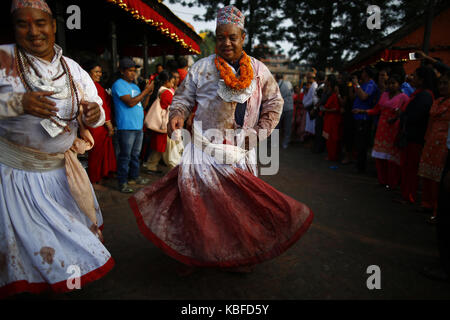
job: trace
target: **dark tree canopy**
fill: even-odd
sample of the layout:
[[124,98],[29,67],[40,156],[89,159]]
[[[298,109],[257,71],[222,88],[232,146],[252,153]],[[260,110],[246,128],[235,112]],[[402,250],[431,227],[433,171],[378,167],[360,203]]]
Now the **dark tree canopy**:
[[283,1],[257,0],[218,1],[210,0],[193,0],[189,1],[181,0],[170,0],[171,3],[180,3],[186,7],[199,6],[205,8],[206,12],[204,16],[195,15],[193,20],[204,21],[212,21],[216,19],[217,9],[231,4],[235,5],[238,9],[242,11],[245,16],[245,27],[247,36],[245,51],[253,56],[253,48],[258,43],[262,44],[270,42],[276,43],[282,37],[282,33],[277,30],[284,19],[282,7]]
[[[294,61],[305,60],[321,69],[327,66],[338,67],[391,32],[411,21],[421,19],[425,22],[426,12],[429,0],[323,0],[281,0],[277,1],[259,0],[214,1],[209,0],[170,0],[171,3],[180,3],[186,6],[201,6],[207,10],[204,16],[194,16],[195,20],[210,21],[215,19],[218,8],[231,4],[239,8],[246,17],[246,28],[248,41],[245,50],[259,59],[264,54],[264,50],[260,50],[261,46],[265,46],[269,43],[279,49],[280,41],[288,41],[294,48],[288,53]],[[381,10],[381,29],[368,30],[366,22],[370,15],[367,11],[368,5],[378,5]],[[446,0],[432,0],[437,10],[445,6]]]

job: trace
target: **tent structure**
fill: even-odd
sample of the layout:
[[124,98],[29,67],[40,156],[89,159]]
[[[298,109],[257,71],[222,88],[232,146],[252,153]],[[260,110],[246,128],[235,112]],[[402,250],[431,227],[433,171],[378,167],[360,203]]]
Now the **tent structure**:
[[[404,67],[407,74],[412,73],[420,64],[419,60],[409,60],[409,53],[419,50],[422,50],[423,46],[426,18],[413,21],[382,39],[376,44],[365,50],[344,66],[344,69],[351,72],[361,69],[368,65],[374,65],[380,62],[393,63],[404,62]],[[445,64],[450,64],[450,39],[449,35],[450,27],[450,5],[445,8],[437,11],[432,22],[429,46],[429,56],[440,58]]]
[[[202,38],[194,31],[192,26],[180,19],[167,7],[161,1],[151,0],[47,0],[57,22],[56,42],[63,48],[65,54],[77,60],[89,54],[96,57],[101,57],[109,62],[111,74],[117,71],[119,57],[124,56],[140,57],[144,60],[143,75],[148,76],[149,70],[147,61],[149,57],[172,55],[194,55],[200,53],[200,45]],[[9,43],[14,42],[14,32],[12,26],[10,12],[11,0],[0,1],[0,27],[2,31],[0,38],[0,43]],[[69,29],[68,22],[75,12],[70,10],[70,6],[76,6],[81,23],[79,28]]]

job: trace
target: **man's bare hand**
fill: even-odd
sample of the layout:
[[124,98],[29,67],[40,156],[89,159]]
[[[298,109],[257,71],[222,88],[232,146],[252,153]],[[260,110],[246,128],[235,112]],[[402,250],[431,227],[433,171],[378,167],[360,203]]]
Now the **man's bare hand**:
[[423,51],[419,50],[415,52],[415,57],[418,59],[423,59],[427,57],[427,56]]
[[83,108],[83,112],[85,117],[85,121],[87,125],[93,125],[97,123],[100,118],[101,114],[100,106],[97,103],[89,102],[82,100],[80,103]]
[[171,136],[174,131],[178,129],[182,129],[184,125],[184,118],[180,116],[174,116],[170,121],[168,128],[168,133],[169,137]]
[[108,132],[108,136],[111,137],[114,135],[114,129],[112,124],[111,121],[106,121],[104,126],[106,127]]
[[24,113],[33,115],[34,116],[42,118],[49,118],[55,116],[58,110],[55,103],[47,98],[45,97],[51,96],[54,92],[45,91],[41,92],[28,92],[23,95],[22,102]]
[[146,88],[145,86],[144,90],[146,93],[147,94],[152,94],[154,90],[154,81],[152,80],[148,82],[147,81]]

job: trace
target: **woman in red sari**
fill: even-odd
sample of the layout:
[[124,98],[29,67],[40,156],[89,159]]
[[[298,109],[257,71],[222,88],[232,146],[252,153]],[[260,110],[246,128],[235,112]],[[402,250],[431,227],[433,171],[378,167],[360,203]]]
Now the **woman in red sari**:
[[85,64],[85,69],[89,74],[93,80],[99,95],[103,102],[102,106],[105,112],[105,125],[95,128],[88,128],[94,139],[94,147],[89,151],[88,164],[88,174],[91,181],[94,184],[98,183],[102,178],[110,176],[108,175],[117,170],[116,158],[113,145],[112,138],[114,134],[114,129],[111,120],[111,97],[100,84],[99,82],[102,76],[102,69],[100,65],[94,61],[92,61]]
[[[176,79],[173,73],[172,73],[165,70],[160,73],[156,80],[155,89],[154,91],[156,96],[151,98],[155,98],[154,104],[157,98],[158,99],[162,109],[166,109],[171,105],[174,92],[174,88],[176,84]],[[167,140],[167,133],[160,133],[155,131],[151,131],[150,146],[152,153],[146,165],[148,173],[153,173],[158,174],[162,172],[158,168],[159,161],[162,159],[163,154],[166,150]]]
[[401,92],[401,80],[399,76],[394,74],[390,76],[387,82],[387,91],[383,92],[378,103],[373,109],[367,110],[354,109],[354,113],[365,113],[371,116],[381,114],[378,123],[372,155],[375,159],[378,179],[379,183],[388,190],[395,188],[399,185],[400,179],[400,149],[394,144],[399,130],[400,123],[399,116],[400,112],[404,111],[409,101],[409,97],[405,94]]
[[431,108],[429,122],[425,138],[425,143],[420,162],[418,175],[422,177],[423,186],[422,203],[421,202],[422,211],[428,211],[433,213],[430,218],[430,222],[434,223],[436,215],[439,191],[439,184],[441,180],[447,157],[448,150],[446,144],[448,133],[450,118],[450,90],[449,86],[450,74],[447,73],[439,78],[439,93],[443,96],[434,102]]
[[292,127],[292,141],[297,142],[303,142],[303,137],[305,129],[306,123],[306,111],[303,105],[303,100],[304,94],[301,86],[294,86],[294,94],[293,98],[294,104],[294,113]]
[[340,152],[341,130],[341,124],[342,120],[341,109],[338,96],[339,92],[337,84],[337,77],[332,74],[327,77],[326,84],[326,88],[329,96],[325,104],[323,110],[324,114],[323,137],[327,140],[326,145],[328,153],[328,161],[338,161]]

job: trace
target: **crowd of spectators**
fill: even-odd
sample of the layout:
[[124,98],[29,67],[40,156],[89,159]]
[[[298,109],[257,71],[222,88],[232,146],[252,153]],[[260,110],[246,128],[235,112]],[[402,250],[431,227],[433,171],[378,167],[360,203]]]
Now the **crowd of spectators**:
[[450,139],[450,67],[420,51],[415,55],[423,63],[411,74],[406,75],[402,65],[384,66],[378,70],[369,66],[357,72],[350,74],[344,72],[325,76],[323,72],[314,70],[305,74],[306,81],[293,88],[294,111],[291,125],[293,130],[284,128],[285,132],[292,132],[291,141],[302,142],[316,153],[327,152],[326,160],[347,165],[353,163],[355,167],[355,173],[362,174],[367,172],[369,154],[374,159],[379,184],[392,196],[392,200],[407,206],[413,206],[414,210],[426,214],[428,224],[437,224],[439,247],[444,268],[447,273],[435,271],[438,269],[425,269],[424,274],[433,277],[447,280],[450,273],[450,209],[449,205],[450,193],[449,157]]
[[171,168],[173,164],[166,155],[167,151],[167,134],[150,130],[144,126],[144,119],[145,115],[156,101],[162,109],[167,109],[171,103],[172,98],[176,89],[186,76],[188,68],[187,58],[181,57],[167,61],[164,66],[160,64],[155,65],[155,72],[147,79],[137,75],[140,67],[130,57],[124,57],[119,62],[119,72],[110,89],[106,90],[101,86],[102,68],[99,62],[91,60],[84,63],[84,68],[91,76],[103,101],[103,106],[106,116],[106,122],[103,127],[92,129],[92,133],[95,137],[95,148],[89,152],[88,173],[95,188],[105,178],[109,178],[116,174],[119,190],[124,193],[131,193],[135,192],[134,185],[146,185],[150,180],[140,176],[142,165],[147,173],[158,174],[163,172],[157,168],[161,159]]

